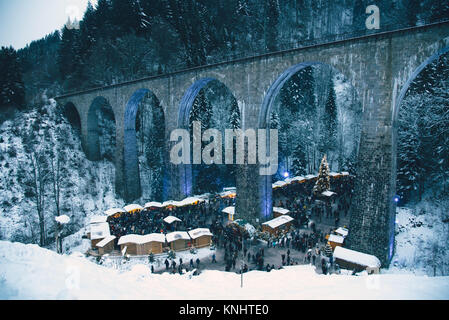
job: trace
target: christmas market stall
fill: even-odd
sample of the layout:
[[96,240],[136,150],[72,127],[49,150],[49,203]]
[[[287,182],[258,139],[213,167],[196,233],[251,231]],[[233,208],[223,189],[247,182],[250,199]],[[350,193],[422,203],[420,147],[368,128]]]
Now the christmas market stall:
[[107,254],[112,252],[114,249],[114,241],[116,238],[115,236],[111,235],[109,236],[108,236],[96,244],[96,246],[98,249],[98,253],[101,255]]
[[345,239],[343,236],[334,234],[330,234],[328,239],[328,243],[332,248],[334,251],[336,247],[344,245],[343,244]]
[[126,252],[126,254],[133,255],[149,255],[150,253],[157,254],[163,252],[163,247],[165,243],[165,237],[163,234],[159,234],[153,233],[155,234],[143,235],[145,236],[132,234],[123,236],[119,239],[118,244],[121,247],[122,253]]
[[123,214],[127,212],[123,209],[119,208],[112,208],[110,209],[105,211],[105,215],[109,218],[107,218],[108,221],[113,218],[115,219],[120,217]]
[[277,207],[273,207],[273,216],[276,218],[280,216],[289,214],[290,212],[290,210],[283,208]]
[[367,254],[345,248],[341,247],[336,247],[333,256],[336,264],[340,265],[340,268],[354,271],[359,272],[366,270],[370,274],[378,274],[380,270],[381,264],[378,258],[372,255]]
[[277,235],[279,233],[284,232],[288,232],[294,219],[291,216],[287,215],[283,215],[276,218],[266,222],[262,224],[262,231],[267,232],[273,235]]
[[343,227],[338,227],[340,228],[337,228],[334,232],[339,235],[346,238],[349,232],[349,230],[348,229]]
[[235,208],[234,206],[230,206],[225,208],[221,211],[226,214],[227,214],[228,221],[230,222],[234,221],[235,215]]
[[137,204],[131,204],[126,206],[123,208],[127,211],[126,212],[133,214],[137,212],[139,212],[143,210],[144,208],[141,206]]
[[162,203],[158,202],[149,202],[145,204],[144,207],[145,210],[150,210],[161,209],[163,207]]
[[211,245],[211,240],[213,235],[208,228],[198,228],[187,232],[188,233],[193,241],[193,246],[197,248],[199,248],[206,247]]
[[167,234],[166,236],[166,240],[172,251],[181,251],[189,249],[191,245],[191,239],[188,233],[183,231],[175,231],[177,232],[172,232]]
[[90,224],[90,235],[91,245],[92,249],[95,249],[97,244],[98,243],[107,237],[111,235],[110,232],[109,224],[105,222],[101,222],[103,223],[98,223]]

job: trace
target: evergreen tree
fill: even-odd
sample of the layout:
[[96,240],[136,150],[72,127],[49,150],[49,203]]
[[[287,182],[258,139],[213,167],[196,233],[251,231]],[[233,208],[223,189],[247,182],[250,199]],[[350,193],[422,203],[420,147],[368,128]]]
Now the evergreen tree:
[[21,108],[24,104],[25,95],[24,84],[22,80],[22,71],[17,53],[12,47],[7,48],[3,46],[0,51],[0,75],[1,73],[0,82],[0,107],[12,106]]
[[292,166],[293,174],[296,176],[301,176],[307,174],[307,163],[306,154],[302,145],[298,143],[295,148],[293,152],[293,159]]
[[314,196],[320,195],[322,193],[330,189],[330,178],[329,174],[330,172],[326,157],[326,155],[324,155],[322,160],[321,163],[320,167],[317,181],[313,188],[313,192]]

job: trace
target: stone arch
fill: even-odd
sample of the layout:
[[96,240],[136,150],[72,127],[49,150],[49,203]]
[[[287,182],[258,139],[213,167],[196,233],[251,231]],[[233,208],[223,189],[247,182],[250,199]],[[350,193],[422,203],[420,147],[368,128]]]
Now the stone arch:
[[[160,102],[154,92],[148,89],[143,88],[134,92],[126,105],[124,117],[124,158],[123,162],[125,187],[124,187],[126,200],[131,201],[141,197],[142,190],[139,165],[136,126],[136,121],[140,103],[141,103],[146,96],[153,95],[160,107]],[[168,180],[166,170],[164,170],[164,174],[163,183],[166,184]],[[161,122],[164,127],[162,130],[165,134],[165,119]],[[162,116],[165,118],[164,111],[161,106]],[[167,188],[163,187],[164,193]]]
[[[100,135],[98,114],[99,110],[107,110],[113,118],[114,122],[114,128],[113,132],[115,133],[115,116],[114,112],[107,99],[101,96],[94,98],[88,110],[87,119],[87,135],[86,139],[85,146],[86,155],[89,160],[94,161],[101,160],[102,156],[100,148]],[[113,143],[115,144],[115,140]]]
[[[205,77],[194,82],[186,91],[180,102],[177,123],[179,129],[184,129],[189,130],[189,120],[191,111],[196,98],[202,89],[213,83],[218,83],[226,88],[228,92],[232,94],[233,98],[237,100],[234,95],[229,86],[220,80],[210,77]],[[183,164],[178,166],[179,182],[180,189],[179,189],[181,197],[186,197],[192,195],[193,189],[193,181],[192,164]]]
[[74,130],[75,129],[79,134],[81,131],[81,119],[80,114],[74,103],[69,101],[64,106],[62,110],[62,114],[67,120]]
[[[270,116],[276,100],[285,84],[296,74],[306,68],[316,66],[326,66],[343,75],[347,79],[351,79],[347,75],[337,68],[332,64],[323,62],[313,61],[297,63],[284,71],[272,84],[268,90],[264,98],[260,109],[258,121],[258,128],[268,130],[267,134],[269,135],[269,128]],[[272,193],[272,175],[267,175],[265,176],[260,176],[259,181],[259,189],[260,217],[264,220],[268,219],[272,213],[273,202]],[[268,151],[270,147],[269,142],[268,138],[266,147]],[[350,85],[354,87],[352,83]]]
[[399,113],[400,107],[405,96],[410,86],[420,73],[429,65],[440,58],[443,55],[449,53],[449,37],[444,40],[446,46],[440,49],[436,52],[431,49],[436,47],[436,45],[431,46],[428,50],[431,52],[435,52],[429,56],[408,76],[407,80],[404,84],[396,99],[393,103],[392,122],[392,162],[392,174],[394,190],[396,191],[397,165],[397,151],[398,129],[398,123]]

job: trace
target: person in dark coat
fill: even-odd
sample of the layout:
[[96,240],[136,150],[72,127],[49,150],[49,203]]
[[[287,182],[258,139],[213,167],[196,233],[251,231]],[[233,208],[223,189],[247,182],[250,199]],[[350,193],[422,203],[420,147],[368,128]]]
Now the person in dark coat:
[[199,268],[200,264],[200,260],[198,257],[196,260],[197,268]]
[[169,268],[169,263],[167,259],[166,259],[164,263],[165,263],[166,267],[166,270],[170,269]]

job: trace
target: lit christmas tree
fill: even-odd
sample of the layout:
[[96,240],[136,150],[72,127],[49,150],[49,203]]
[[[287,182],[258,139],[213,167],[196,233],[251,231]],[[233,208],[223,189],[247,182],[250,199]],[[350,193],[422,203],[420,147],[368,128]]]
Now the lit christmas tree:
[[318,179],[313,189],[313,194],[316,196],[321,194],[321,193],[330,189],[330,179],[329,172],[330,174],[329,168],[326,157],[326,155],[324,155],[323,159],[322,159],[319,171]]

